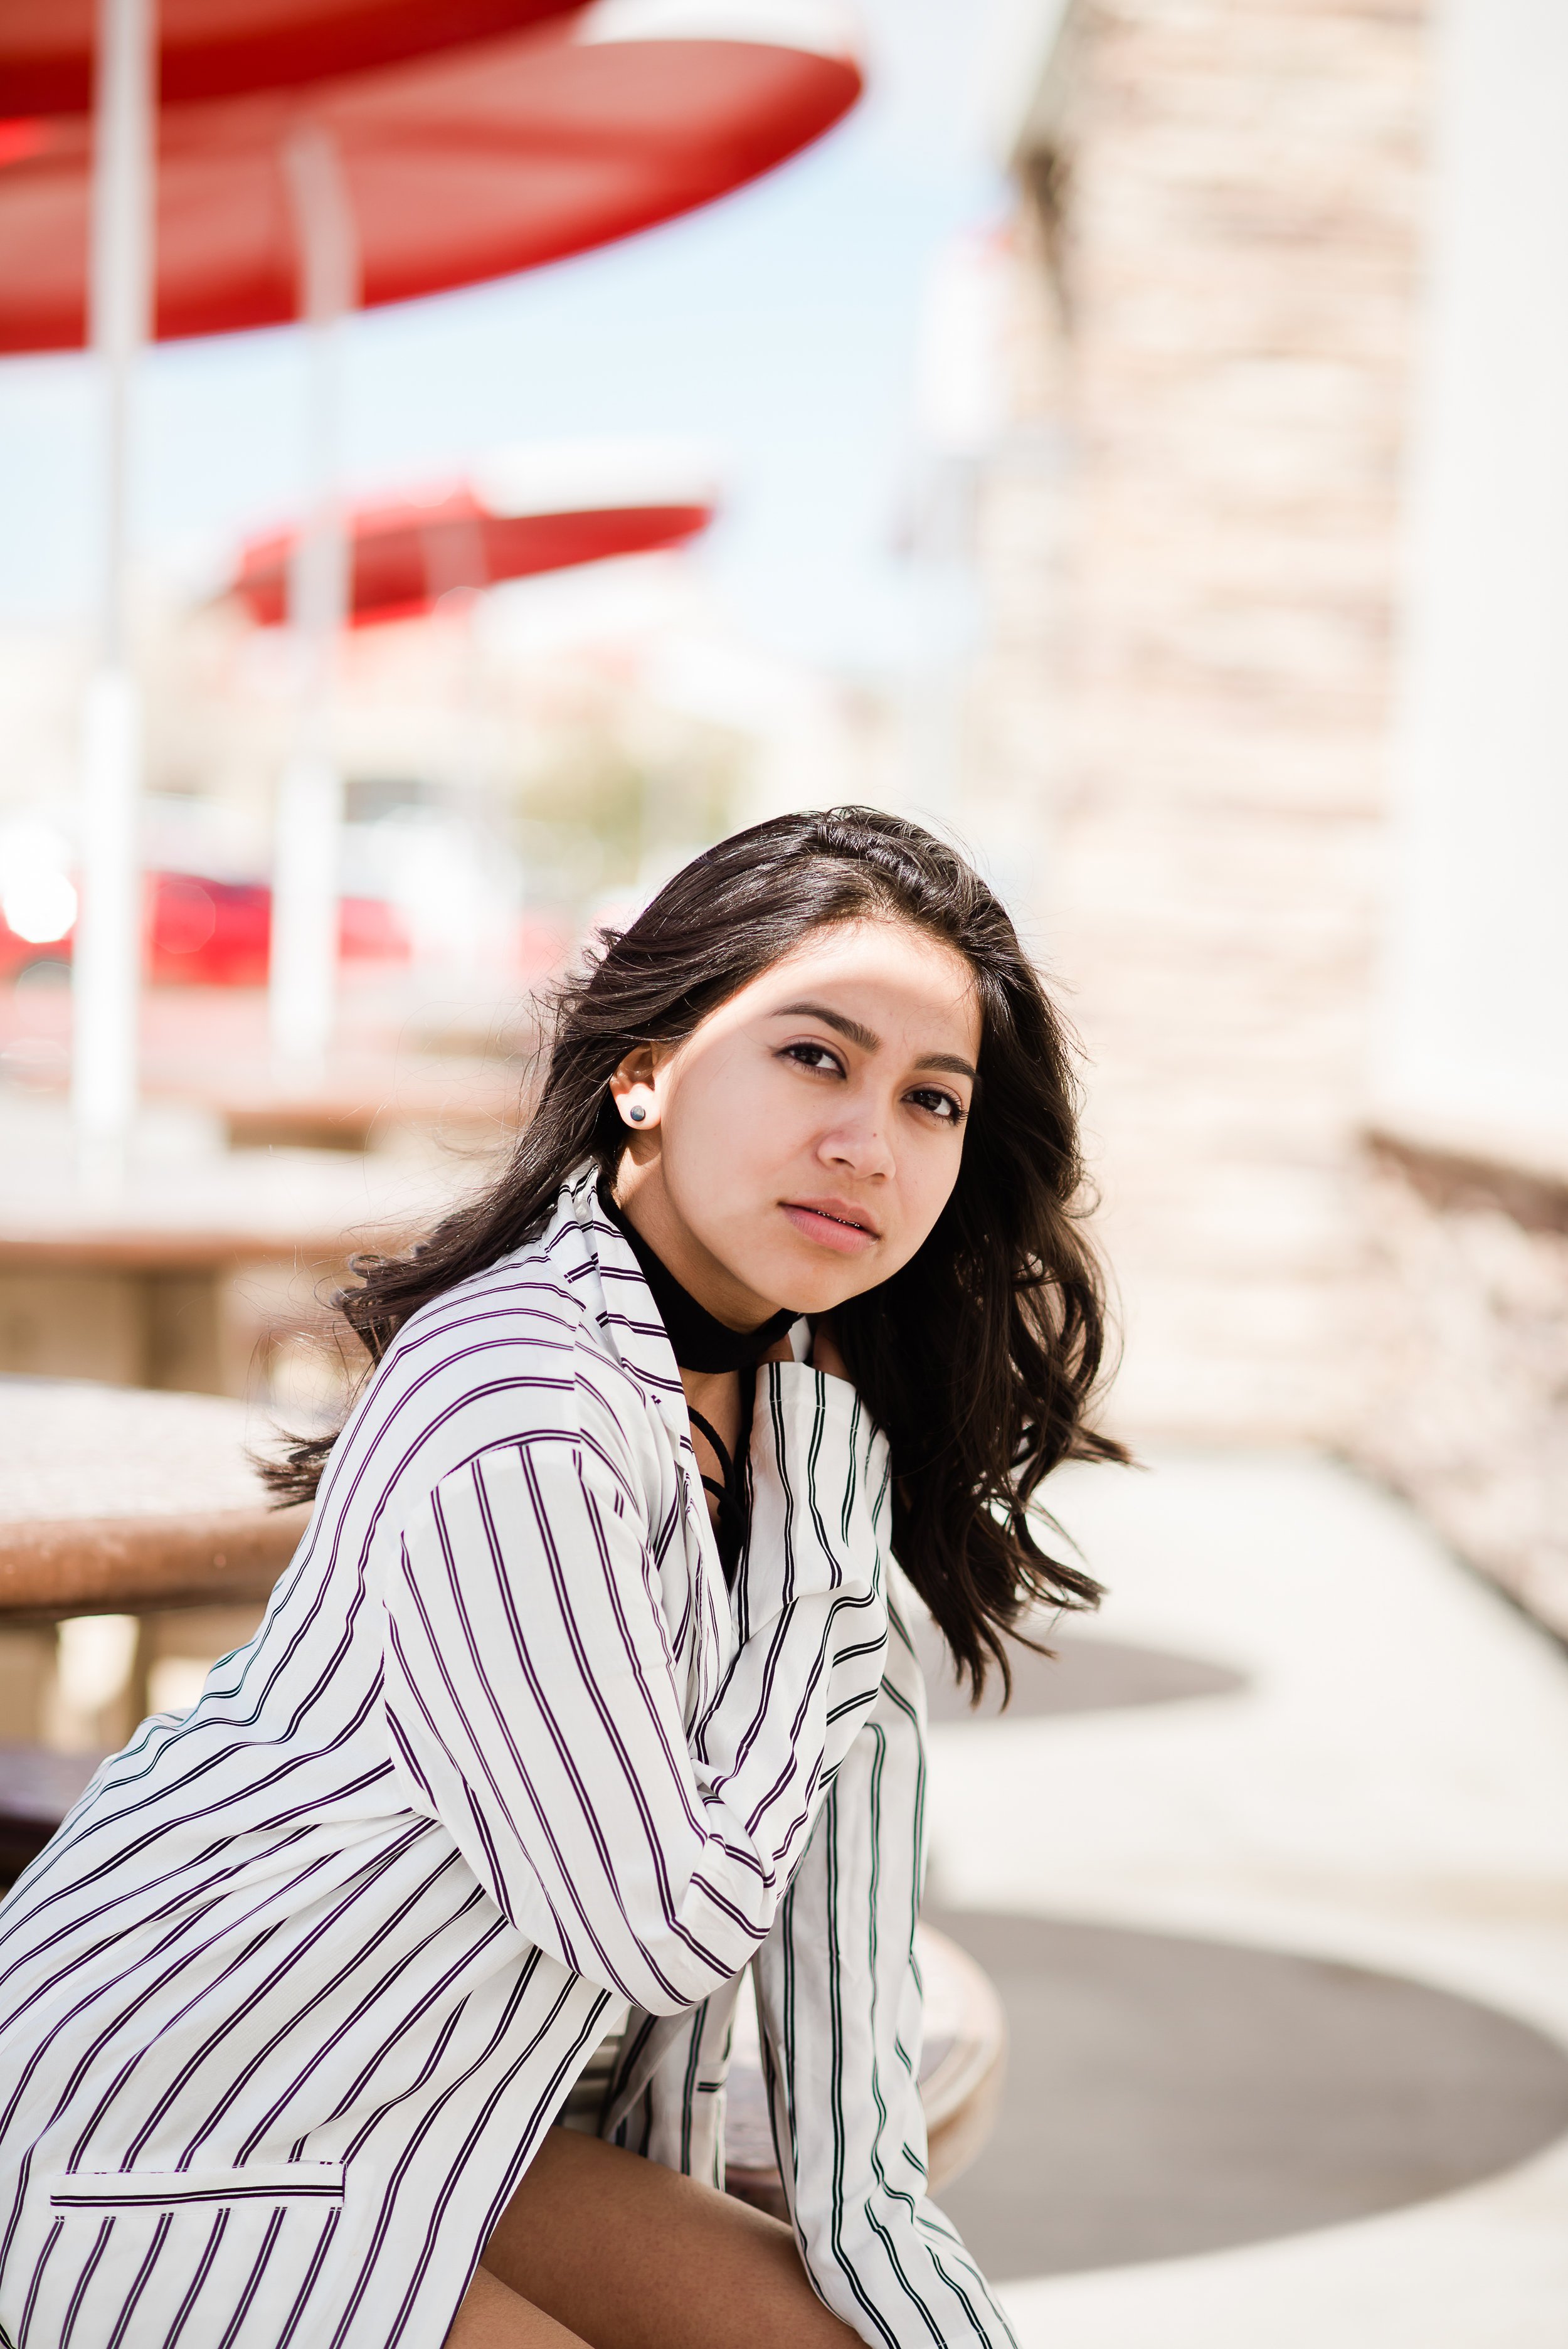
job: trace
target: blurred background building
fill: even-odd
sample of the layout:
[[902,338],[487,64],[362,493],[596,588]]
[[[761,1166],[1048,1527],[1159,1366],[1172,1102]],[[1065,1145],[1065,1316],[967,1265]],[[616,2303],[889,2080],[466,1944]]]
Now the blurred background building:
[[1568,1630],[1565,1021],[1568,935],[1559,904],[1568,837],[1559,686],[1566,585],[1562,534],[1568,54],[1558,12],[1528,4],[1079,0],[1021,10],[997,126],[1019,191],[1011,225],[1012,416],[984,466],[977,545],[992,623],[976,688],[976,759],[1031,815],[1043,936],[1086,1042],[1109,1245],[1125,1304],[1127,1350],[1114,1409],[1135,1433],[1331,1446],[1390,1481],[1545,1619]]

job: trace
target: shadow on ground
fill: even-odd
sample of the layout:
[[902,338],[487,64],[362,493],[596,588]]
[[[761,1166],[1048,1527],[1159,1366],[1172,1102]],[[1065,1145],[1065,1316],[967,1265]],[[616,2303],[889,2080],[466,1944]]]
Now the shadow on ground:
[[1330,2226],[1451,2191],[1521,2161],[1568,2129],[1568,2055],[1535,2031],[1491,2009],[1395,1976],[1289,1954],[1094,1925],[950,1910],[931,1919],[985,1967],[1006,2006],[1011,2041],[1005,2095],[995,2133],[977,2162],[940,2198],[985,2272],[998,2281],[1187,2255]]
[[916,1641],[926,1680],[929,1716],[933,1723],[1033,1717],[1168,1702],[1239,1692],[1247,1685],[1244,1676],[1222,1665],[1194,1657],[1116,1640],[1079,1638],[1057,1631],[1047,1636],[1056,1656],[1047,1657],[1012,1641],[1008,1647],[1014,1692],[1004,1716],[999,1676],[993,1672],[979,1707],[971,1708],[966,1689],[955,1684],[950,1658],[934,1627],[925,1620],[916,1627]]

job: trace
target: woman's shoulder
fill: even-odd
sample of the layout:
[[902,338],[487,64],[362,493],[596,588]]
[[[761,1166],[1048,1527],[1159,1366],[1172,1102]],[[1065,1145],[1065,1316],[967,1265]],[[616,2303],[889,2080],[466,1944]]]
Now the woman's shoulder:
[[594,1294],[571,1246],[555,1245],[550,1231],[449,1289],[411,1316],[370,1378],[333,1456],[332,1483],[351,1469],[356,1485],[416,1499],[489,1450],[560,1441],[618,1459],[626,1475],[638,1483],[658,1471],[664,1445],[648,1444],[656,1410],[646,1392],[604,1340]]
[[386,1359],[429,1361],[473,1355],[491,1347],[520,1348],[548,1353],[574,1347],[584,1326],[587,1303],[581,1268],[566,1242],[569,1236],[552,1229],[504,1255],[421,1306],[401,1327]]
[[445,1366],[469,1364],[478,1369],[495,1357],[539,1357],[542,1367],[593,1338],[596,1269],[569,1186],[543,1228],[426,1302],[402,1324],[379,1369],[420,1377]]

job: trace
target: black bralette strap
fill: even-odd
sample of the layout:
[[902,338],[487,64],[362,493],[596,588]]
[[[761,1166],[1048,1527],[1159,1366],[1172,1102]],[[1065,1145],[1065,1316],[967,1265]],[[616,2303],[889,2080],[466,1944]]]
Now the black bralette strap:
[[702,1479],[705,1487],[722,1497],[732,1489],[735,1479],[735,1464],[727,1448],[713,1424],[688,1402],[687,1411],[690,1421],[705,1436],[720,1464],[723,1484],[717,1484],[706,1475]]
[[733,1455],[707,1418],[687,1404],[688,1418],[712,1448],[722,1470],[724,1482],[701,1475],[701,1484],[716,1503],[714,1530],[726,1582],[732,1587],[748,1532],[749,1501],[747,1482],[747,1453],[754,1399],[754,1373],[740,1372],[742,1415],[738,1451]]

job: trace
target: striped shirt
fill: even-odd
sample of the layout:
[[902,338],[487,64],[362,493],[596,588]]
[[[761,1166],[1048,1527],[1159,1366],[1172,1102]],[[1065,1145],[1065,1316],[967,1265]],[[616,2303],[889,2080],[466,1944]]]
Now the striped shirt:
[[308,1530],[252,1643],[217,1666],[192,1713],[155,1717],[109,1762],[0,1909],[0,2325],[18,2349],[438,2349],[490,2232],[617,2008],[631,2007],[600,2127],[666,2165],[722,2182],[723,2079],[738,1974],[753,1960],[781,2165],[803,2256],[819,2293],[870,2344],[1002,2344],[1012,2337],[954,2233],[923,2198],[924,2136],[916,2085],[922,2003],[911,1944],[922,1868],[923,1691],[886,1544],[888,1451],[849,1385],[791,1361],[761,1371],[750,1450],[752,1529],[731,1594],[720,1570],[670,1344],[629,1247],[601,1214],[591,1171],[569,1184],[543,1236],[413,1315],[366,1386],[331,1457]]

